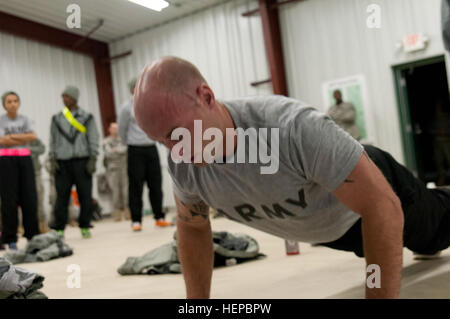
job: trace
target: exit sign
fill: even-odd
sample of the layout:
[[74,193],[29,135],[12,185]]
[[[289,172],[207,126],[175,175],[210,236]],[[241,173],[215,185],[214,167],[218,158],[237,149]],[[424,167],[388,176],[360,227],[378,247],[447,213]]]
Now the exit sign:
[[421,33],[415,33],[404,37],[403,42],[403,47],[405,52],[411,52],[423,50],[426,48],[427,43],[428,39]]

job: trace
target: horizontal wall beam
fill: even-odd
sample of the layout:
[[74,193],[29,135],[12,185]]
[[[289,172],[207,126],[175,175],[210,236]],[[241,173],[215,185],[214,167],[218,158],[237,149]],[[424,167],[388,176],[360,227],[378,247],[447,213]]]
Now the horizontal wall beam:
[[2,12],[0,12],[0,30],[17,36],[66,49],[72,51],[92,56],[107,55],[107,44],[103,42],[91,39],[87,39],[76,48],[73,47],[75,43],[84,38],[78,35],[65,31],[38,23],[18,17]]
[[116,117],[113,92],[112,89],[112,79],[109,61],[110,61],[109,52],[107,43],[80,36],[72,33],[31,21],[2,12],[0,12],[0,31],[50,45],[65,49],[70,51],[87,55],[93,58],[96,78],[99,101],[100,111],[104,135],[107,135],[109,123],[115,121]]

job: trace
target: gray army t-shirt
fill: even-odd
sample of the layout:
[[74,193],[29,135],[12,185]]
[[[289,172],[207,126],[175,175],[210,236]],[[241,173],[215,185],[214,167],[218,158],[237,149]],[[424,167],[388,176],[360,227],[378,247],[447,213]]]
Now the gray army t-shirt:
[[[34,126],[31,120],[27,117],[23,115],[19,115],[14,119],[9,118],[5,113],[4,115],[0,116],[0,137],[7,135],[17,134],[21,134],[34,132]],[[14,146],[10,146],[0,145],[0,148],[7,148],[18,149],[25,148],[28,146],[22,145]]]
[[[231,219],[282,238],[313,243],[331,242],[341,237],[361,217],[341,203],[332,193],[350,174],[363,154],[363,147],[347,133],[339,127],[326,115],[300,101],[280,96],[264,96],[222,101],[229,111],[236,127],[245,130],[249,128],[268,128],[279,128],[279,168],[275,174],[261,174],[260,168],[269,166],[258,158],[257,163],[239,163],[236,159],[232,164],[228,158],[226,163],[214,163],[199,168],[189,163],[175,164],[169,156],[169,172],[172,177],[175,194],[185,203],[194,203],[202,200],[217,211]],[[271,145],[271,138],[267,137],[269,151],[278,145]],[[244,133],[237,130],[238,135]]]

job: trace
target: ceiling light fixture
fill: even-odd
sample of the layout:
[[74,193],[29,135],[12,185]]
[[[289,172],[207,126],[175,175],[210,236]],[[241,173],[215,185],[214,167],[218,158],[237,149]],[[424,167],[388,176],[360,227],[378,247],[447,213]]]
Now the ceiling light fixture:
[[127,0],[129,1],[148,8],[159,12],[163,9],[169,6],[169,4],[167,1],[163,0]]

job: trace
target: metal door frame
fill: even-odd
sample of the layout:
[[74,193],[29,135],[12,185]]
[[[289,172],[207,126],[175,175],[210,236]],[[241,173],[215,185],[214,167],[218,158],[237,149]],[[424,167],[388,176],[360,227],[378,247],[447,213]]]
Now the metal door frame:
[[445,66],[447,75],[447,81],[450,83],[448,79],[448,65],[446,62],[446,56],[442,54],[437,56],[436,56],[395,65],[392,66],[396,93],[397,105],[400,121],[400,128],[401,132],[403,149],[406,165],[417,177],[418,172],[414,141],[412,122],[411,124],[410,108],[406,86],[406,82],[403,76],[402,72],[412,68],[443,62]]

